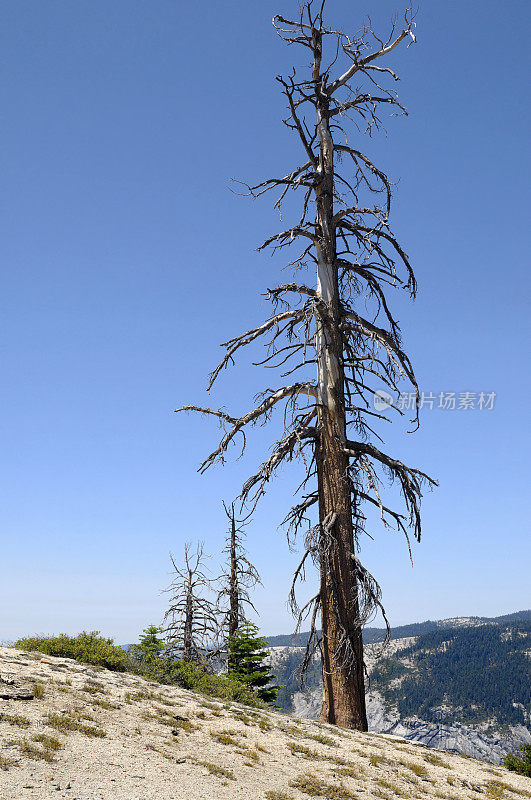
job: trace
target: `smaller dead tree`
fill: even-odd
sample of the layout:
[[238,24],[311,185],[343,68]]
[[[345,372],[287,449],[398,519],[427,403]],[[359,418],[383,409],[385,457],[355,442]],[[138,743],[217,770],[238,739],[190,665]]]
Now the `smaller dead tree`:
[[[221,625],[228,642],[235,634],[238,629],[246,620],[245,610],[247,606],[257,612],[250,598],[249,591],[261,581],[257,570],[247,557],[243,542],[243,534],[244,523],[236,519],[234,503],[229,508],[223,503],[224,509],[229,521],[229,529],[226,539],[226,544],[223,551],[226,555],[225,571],[220,575],[221,588],[218,595],[218,604],[222,611],[223,616]],[[227,658],[229,671],[231,666],[230,650],[227,646]]]
[[167,654],[187,662],[197,662],[207,665],[219,628],[216,606],[205,594],[212,590],[211,580],[207,577],[204,564],[206,557],[201,542],[192,553],[190,543],[185,543],[184,565],[179,567],[170,553],[170,557],[174,570],[172,583],[165,591],[171,595],[170,605],[164,616],[163,629],[168,641]]

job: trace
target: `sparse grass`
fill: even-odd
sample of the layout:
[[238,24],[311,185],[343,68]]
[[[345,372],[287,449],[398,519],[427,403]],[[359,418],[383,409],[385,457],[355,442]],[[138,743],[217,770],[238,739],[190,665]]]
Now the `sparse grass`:
[[299,735],[303,735],[305,738],[309,738],[318,742],[324,745],[332,747],[337,747],[338,743],[331,737],[323,734],[307,734],[303,732],[299,732]]
[[63,748],[63,744],[56,737],[50,736],[44,733],[33,735],[32,739],[37,742],[43,745],[44,748],[51,751],[56,751]]
[[354,779],[360,779],[360,777],[365,771],[363,767],[358,765],[354,766],[346,766],[336,771],[340,777],[346,777]]
[[334,764],[338,766],[347,767],[353,766],[351,762],[341,757],[332,755],[321,755],[321,757]]
[[172,727],[177,728],[183,730],[187,733],[191,733],[195,731],[200,729],[200,726],[195,724],[188,720],[183,718],[177,717],[173,717],[171,721]]
[[253,749],[240,745],[236,750],[237,753],[243,756],[249,760],[243,764],[249,766],[256,767],[257,763],[259,763],[259,757],[258,753]]
[[44,697],[45,691],[45,687],[40,683],[34,683],[33,686],[33,694],[35,699],[41,699]]
[[311,760],[321,761],[325,760],[335,764],[338,766],[347,767],[351,766],[351,763],[340,757],[324,754],[316,750],[310,748],[297,742],[290,742],[286,745],[293,755],[300,755],[304,758]]
[[289,783],[289,786],[296,789],[302,793],[314,797],[321,797],[327,800],[349,800],[356,797],[342,784],[336,785],[328,783],[315,775],[310,774],[300,775]]
[[11,715],[6,713],[0,712],[0,723],[4,722],[12,726],[15,726],[21,728],[28,728],[31,724],[29,719],[21,715]]
[[85,724],[76,716],[64,713],[60,714],[54,713],[47,714],[46,724],[62,733],[68,733],[73,731],[82,733],[90,738],[102,738],[106,736],[106,732],[99,728]]
[[183,730],[187,733],[191,733],[200,727],[187,719],[178,715],[173,715],[165,709],[161,709],[154,706],[153,709],[155,713],[146,710],[141,713],[141,717],[147,721],[154,721],[167,726]]
[[273,727],[271,723],[266,719],[263,718],[259,719],[258,724],[259,728],[264,732],[270,731]]
[[301,737],[305,736],[304,732],[296,725],[288,725],[281,723],[278,727],[282,732],[289,736],[297,737]]
[[231,710],[231,715],[248,726],[253,724],[253,720],[249,715],[242,711],[237,709],[238,710]]
[[282,791],[276,790],[267,790],[264,796],[267,800],[292,800],[292,796],[287,794],[287,793]]
[[236,732],[229,730],[224,731],[211,731],[210,736],[216,741],[221,744],[229,746],[229,745],[238,747],[241,743],[235,738]]
[[117,710],[121,708],[121,705],[99,698],[94,698],[91,705],[100,707],[106,710]]
[[432,753],[424,755],[425,761],[433,765],[442,767],[446,769],[451,769],[451,765],[446,762],[437,755]]
[[94,716],[90,713],[88,711],[84,706],[76,706],[75,708],[65,713],[69,713],[75,716],[79,719],[83,719],[89,721],[95,721]]
[[268,754],[269,752],[271,752],[261,745],[257,743],[256,745],[255,743],[255,749],[259,752],[265,753]]
[[235,780],[235,777],[232,771],[210,762],[197,760],[195,763],[206,768],[209,773],[217,777],[226,779],[231,780]]
[[507,797],[506,791],[522,797],[531,797],[531,792],[513,787],[506,783],[501,781],[493,781],[495,780],[489,782],[485,785],[486,797],[496,799],[494,800],[499,800]]
[[165,697],[162,693],[158,693],[155,698],[158,702],[168,707],[169,708],[173,708],[176,704],[177,706],[176,702]]
[[22,755],[26,756],[34,760],[43,760],[50,763],[53,759],[54,751],[45,748],[41,749],[32,743],[26,740],[22,740],[17,744]]
[[490,781],[485,786],[486,795],[488,798],[492,798],[496,800],[500,800],[505,797],[505,789],[507,788],[511,789],[506,784],[496,781]]
[[132,694],[128,693],[130,700],[134,702],[139,701],[151,699],[157,698],[154,692],[149,692],[145,690],[140,690]]
[[105,689],[101,683],[94,681],[88,681],[82,688],[81,686],[81,691],[94,695],[95,694],[109,694],[109,692]]
[[17,763],[16,760],[11,758],[0,755],[0,770],[8,771],[9,767],[13,766]]
[[288,749],[290,750],[292,755],[300,755],[305,758],[309,760],[320,760],[321,756],[319,752],[315,750],[309,748],[304,745],[294,742],[289,742],[287,745]]
[[391,792],[393,797],[404,798],[409,798],[410,794],[406,792],[400,787],[397,784],[382,778],[375,778],[375,780],[379,786],[388,791]]
[[400,760],[400,764],[410,770],[418,777],[427,777],[428,773],[427,769],[422,765],[418,764],[414,762],[409,762],[404,760]]
[[149,743],[145,745],[146,749],[157,753],[161,755],[168,760],[174,760],[174,756],[161,748],[160,748],[153,744]]
[[369,734],[369,745],[378,749],[382,749],[385,747],[384,746],[381,742],[376,740],[374,736]]
[[370,762],[372,766],[377,767],[386,762],[386,760],[383,756],[374,754],[371,754],[369,758]]

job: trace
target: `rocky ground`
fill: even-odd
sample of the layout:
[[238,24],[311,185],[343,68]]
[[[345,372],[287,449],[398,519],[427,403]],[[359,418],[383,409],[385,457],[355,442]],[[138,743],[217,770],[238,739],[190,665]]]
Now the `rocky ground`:
[[25,653],[9,648],[0,648],[0,800],[67,798],[71,800],[252,800],[306,800],[311,797],[333,800],[395,798],[463,800],[531,798],[531,780],[469,758],[428,749],[396,737],[348,732],[297,717],[220,702],[174,687],[165,687],[128,674],[120,674],[81,665],[71,660]]

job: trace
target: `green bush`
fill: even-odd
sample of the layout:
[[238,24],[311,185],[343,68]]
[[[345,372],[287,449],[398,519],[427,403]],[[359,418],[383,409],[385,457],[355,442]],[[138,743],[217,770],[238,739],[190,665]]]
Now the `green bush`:
[[58,636],[22,638],[15,643],[15,647],[28,651],[36,651],[52,656],[71,658],[86,664],[104,667],[112,671],[130,672],[167,685],[174,685],[210,696],[251,706],[258,707],[263,705],[257,694],[251,689],[233,676],[211,674],[201,665],[176,661],[151,653],[149,659],[139,661],[135,652],[131,656],[122,648],[114,644],[112,639],[101,637],[97,631],[79,633],[75,638],[62,634]]
[[509,770],[528,777],[531,777],[531,744],[521,746],[520,751],[524,754],[521,758],[512,753],[507,754],[504,759],[504,766]]
[[[210,673],[200,665],[178,661],[167,661],[162,665],[165,672],[157,677],[161,682],[179,686],[183,688],[202,693],[206,695],[255,707],[261,707],[263,704],[257,694],[244,684],[231,675],[218,675]],[[164,662],[164,658],[159,660]]]
[[22,638],[16,642],[14,646],[23,650],[41,652],[48,655],[75,659],[86,664],[104,667],[110,670],[120,672],[131,671],[133,666],[132,662],[125,650],[114,644],[113,640],[99,636],[99,631],[83,632],[74,637],[63,634],[58,636]]

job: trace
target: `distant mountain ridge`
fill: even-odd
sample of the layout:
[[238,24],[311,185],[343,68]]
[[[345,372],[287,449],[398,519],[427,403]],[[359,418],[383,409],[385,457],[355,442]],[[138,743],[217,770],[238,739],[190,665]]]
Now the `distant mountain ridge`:
[[[394,627],[391,631],[391,639],[401,639],[420,635],[444,628],[450,628],[489,624],[500,624],[514,622],[531,622],[531,608],[492,618],[475,616],[450,618],[436,621],[428,620],[423,622]],[[301,632],[297,634],[287,634],[265,637],[269,647],[303,647],[307,643],[309,632]],[[372,644],[384,641],[386,632],[385,628],[364,628],[363,634],[364,644]]]

